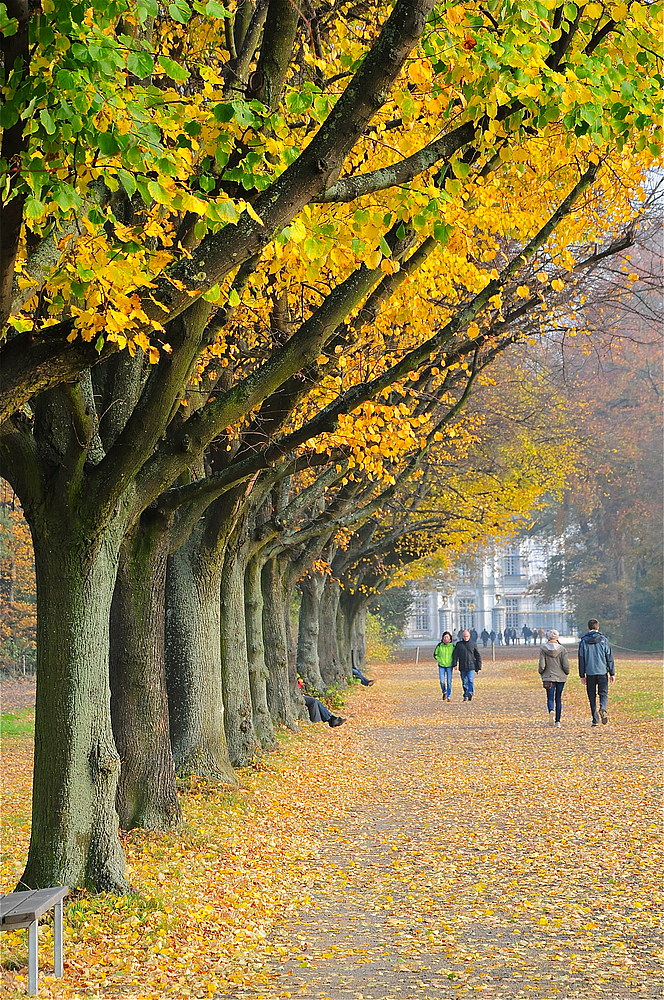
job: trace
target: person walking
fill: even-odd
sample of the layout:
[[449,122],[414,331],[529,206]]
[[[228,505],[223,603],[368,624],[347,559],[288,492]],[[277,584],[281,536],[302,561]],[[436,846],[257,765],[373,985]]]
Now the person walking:
[[474,686],[475,674],[481,670],[482,666],[481,654],[471,637],[469,630],[465,629],[462,633],[462,638],[454,647],[452,662],[453,668],[458,667],[461,678],[463,690],[463,701],[472,701],[474,693]]
[[[604,724],[608,723],[608,696],[609,680],[612,684],[615,679],[615,666],[613,654],[607,637],[599,631],[599,621],[591,618],[588,622],[588,632],[581,638],[578,649],[578,663],[579,675],[586,688],[590,707],[593,727],[600,723]],[[599,693],[599,713],[597,709],[597,697]]]
[[490,637],[490,633],[484,628],[480,634],[480,638],[482,639],[482,643],[484,647],[486,647]]
[[451,701],[452,685],[452,663],[454,647],[451,633],[448,631],[443,631],[440,642],[436,647],[434,651],[434,657],[438,664],[439,679],[442,693],[442,700],[447,702]]
[[538,671],[541,676],[543,685],[546,691],[549,726],[561,728],[562,700],[563,690],[570,670],[567,652],[565,648],[559,641],[559,632],[553,628],[546,632],[547,642],[541,645],[539,657]]

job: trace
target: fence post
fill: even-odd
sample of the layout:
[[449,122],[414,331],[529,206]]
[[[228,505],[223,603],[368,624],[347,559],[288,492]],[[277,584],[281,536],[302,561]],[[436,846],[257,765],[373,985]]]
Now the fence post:
[[495,661],[495,644],[493,640],[492,639],[491,645],[492,657],[492,661]]
[[415,664],[417,665],[419,664],[419,660],[420,648],[418,645],[416,648],[416,655]]

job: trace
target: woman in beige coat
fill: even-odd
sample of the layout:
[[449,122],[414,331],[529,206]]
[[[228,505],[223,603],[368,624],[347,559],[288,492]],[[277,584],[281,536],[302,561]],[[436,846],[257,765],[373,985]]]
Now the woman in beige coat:
[[566,648],[559,641],[559,631],[550,628],[547,632],[547,642],[541,646],[538,669],[547,695],[547,708],[550,727],[561,728],[562,696],[565,683],[570,670]]

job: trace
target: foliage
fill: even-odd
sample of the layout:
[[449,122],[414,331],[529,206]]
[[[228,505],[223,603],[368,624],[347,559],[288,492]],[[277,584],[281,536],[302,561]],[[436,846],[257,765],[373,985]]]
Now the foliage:
[[380,619],[384,629],[390,629],[393,637],[399,638],[403,633],[408,616],[412,608],[414,598],[410,586],[407,584],[400,587],[390,587],[381,593],[369,606],[369,611]]
[[390,658],[399,644],[401,634],[392,626],[386,624],[381,615],[377,613],[368,612],[366,616],[366,652],[367,662],[376,663],[384,662]]

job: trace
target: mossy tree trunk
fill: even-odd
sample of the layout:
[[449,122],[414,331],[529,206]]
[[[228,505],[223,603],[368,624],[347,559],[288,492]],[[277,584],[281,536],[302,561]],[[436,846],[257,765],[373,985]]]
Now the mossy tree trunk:
[[225,709],[225,728],[231,763],[236,767],[247,766],[261,746],[254,728],[254,711],[252,703],[252,691],[248,656],[245,599],[245,572],[250,553],[250,542],[246,528],[246,518],[242,515],[225,548],[220,584],[220,638],[222,687]]
[[111,727],[108,651],[109,647],[109,615],[117,567],[118,551],[125,528],[121,514],[100,532],[90,531],[58,492],[38,510],[25,505],[33,537],[38,598],[35,745],[31,838],[27,862],[20,888],[36,888],[62,884],[101,891],[124,892],[130,889],[124,873],[125,861],[119,839],[118,818],[115,804],[120,762]]
[[247,641],[247,650],[254,729],[263,749],[273,749],[276,744],[273,722],[268,703],[267,690],[268,671],[265,655],[265,645],[263,631],[263,595],[261,581],[264,558],[259,551],[253,554],[248,561],[245,573],[245,622]]
[[297,657],[297,670],[304,681],[307,690],[322,692],[325,686],[320,669],[319,647],[320,631],[320,604],[325,582],[325,574],[311,572],[299,582],[301,597],[299,619]]
[[149,510],[127,533],[121,547],[118,573],[111,612],[110,678],[111,684],[111,712],[114,737],[122,763],[117,793],[117,806],[121,828],[168,829],[177,825],[181,818],[170,742],[165,669],[165,587],[170,521]]
[[168,560],[166,596],[166,666],[171,742],[176,771],[181,776],[197,775],[235,784],[236,780],[230,761],[225,733],[220,660],[220,590],[221,560],[210,560],[208,548],[205,543],[205,524],[203,519],[186,542]]
[[287,586],[285,567],[282,560],[276,555],[270,555],[265,561],[262,572],[263,610],[263,632],[266,664],[268,669],[267,692],[268,704],[273,721],[294,728],[296,724],[297,714],[294,697],[296,689],[294,669],[290,670],[288,642],[285,618],[287,612],[286,601],[290,590]]

